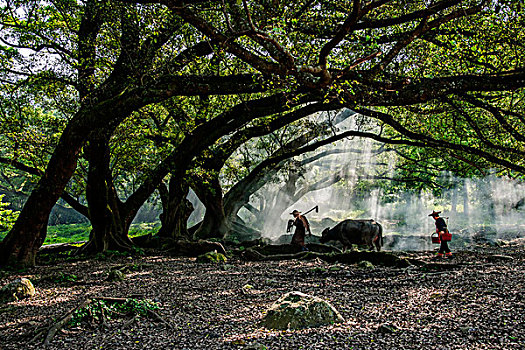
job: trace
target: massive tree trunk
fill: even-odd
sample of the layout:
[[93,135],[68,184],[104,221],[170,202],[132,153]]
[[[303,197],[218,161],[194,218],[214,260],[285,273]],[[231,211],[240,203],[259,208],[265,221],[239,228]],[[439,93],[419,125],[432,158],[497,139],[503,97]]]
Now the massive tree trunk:
[[[65,128],[47,166],[44,174],[40,179],[37,185],[28,198],[14,226],[8,234],[0,244],[0,265],[11,264],[26,265],[30,266],[34,265],[37,252],[45,240],[47,231],[47,224],[51,211],[76,169],[78,155],[87,139],[94,130],[117,126],[135,107],[135,101],[129,100],[122,96],[118,96],[115,100],[109,99],[90,108],[81,108]],[[107,106],[111,106],[115,109],[111,110]]]
[[231,224],[229,220],[227,220],[224,211],[222,189],[217,175],[213,177],[209,178],[209,184],[197,183],[192,184],[194,189],[199,198],[206,208],[204,217],[200,225],[194,235],[197,238],[205,239],[212,238],[223,238],[231,231]]
[[89,166],[86,193],[86,197],[88,202],[89,214],[92,226],[89,242],[83,247],[83,251],[90,253],[96,253],[111,250],[127,251],[131,249],[133,245],[132,241],[128,238],[128,232],[131,222],[128,218],[127,212],[119,198],[113,184],[110,167],[110,158],[109,137],[102,135],[92,136],[86,148],[89,161]]
[[28,198],[14,226],[8,234],[0,244],[0,265],[15,264],[30,266],[35,265],[35,258],[38,250],[45,240],[47,231],[47,224],[50,212],[60,196],[76,168],[77,157],[80,150],[90,129],[84,122],[86,121],[85,115],[79,112],[65,129],[44,173],[36,187]]
[[186,198],[189,191],[189,187],[187,183],[176,176],[172,176],[170,180],[168,197],[163,204],[164,211],[161,215],[161,221],[162,225],[157,235],[161,237],[180,239],[189,239],[190,235],[187,228],[187,221],[193,210],[193,206],[190,201]]

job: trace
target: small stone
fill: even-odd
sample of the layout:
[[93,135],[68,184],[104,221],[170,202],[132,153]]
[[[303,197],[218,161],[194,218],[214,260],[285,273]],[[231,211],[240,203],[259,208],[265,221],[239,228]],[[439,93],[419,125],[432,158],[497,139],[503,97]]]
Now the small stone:
[[244,348],[242,349],[247,350],[266,350],[267,348],[267,347],[259,343],[255,342],[247,344],[246,344]]
[[231,342],[232,345],[242,346],[246,344],[244,340],[242,339],[236,339]]
[[476,333],[477,331],[477,329],[472,327],[468,327],[469,326],[465,327],[460,327],[460,331],[465,334],[469,334]]
[[371,262],[366,260],[362,260],[356,265],[360,268],[367,269],[373,269],[376,267]]
[[122,272],[119,270],[114,270],[110,272],[106,280],[109,281],[114,282],[123,281],[126,277],[126,275]]
[[228,264],[223,264],[221,265],[220,266],[220,270],[224,271],[228,271],[234,269],[235,267],[234,265]]
[[392,325],[388,324],[383,324],[378,327],[377,332],[383,334],[391,334],[397,332],[399,329],[396,327]]

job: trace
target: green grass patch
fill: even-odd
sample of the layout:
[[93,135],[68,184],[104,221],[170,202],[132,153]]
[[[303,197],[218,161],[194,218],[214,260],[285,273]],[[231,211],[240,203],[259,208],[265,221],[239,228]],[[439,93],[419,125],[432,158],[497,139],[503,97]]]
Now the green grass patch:
[[88,223],[82,223],[80,224],[72,224],[62,225],[48,226],[48,230],[46,238],[44,245],[52,244],[65,243],[70,243],[80,241],[87,241],[89,238],[89,234],[91,230],[91,225]]
[[[81,223],[79,224],[66,224],[62,225],[48,226],[47,235],[43,245],[65,243],[69,243],[83,241],[87,241],[92,228],[90,223]],[[150,234],[156,234],[160,228],[160,222],[155,222],[153,223],[146,223],[132,224],[129,231],[129,237],[135,237]],[[4,238],[7,235],[8,231],[0,232],[0,240]]]
[[134,237],[150,234],[154,235],[155,234],[157,233],[160,228],[160,222],[153,222],[151,223],[144,223],[132,224],[129,230],[129,236],[133,238]]

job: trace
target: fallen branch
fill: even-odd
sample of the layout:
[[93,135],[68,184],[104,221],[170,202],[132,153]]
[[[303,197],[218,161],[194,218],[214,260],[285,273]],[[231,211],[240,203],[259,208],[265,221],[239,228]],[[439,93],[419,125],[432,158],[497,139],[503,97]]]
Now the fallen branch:
[[156,312],[148,309],[147,311],[148,315],[149,315],[163,323],[167,326],[169,327],[167,328],[172,328],[172,324],[163,318]]
[[128,301],[130,298],[112,297],[108,297],[100,296],[98,297],[94,297],[90,299],[95,300],[99,300],[112,302],[121,303]]
[[91,303],[92,299],[86,299],[80,304],[76,307],[67,312],[59,321],[49,327],[48,331],[43,344],[44,348],[48,346],[58,331],[66,326],[67,324],[72,318],[75,311],[84,307]]
[[276,261],[285,260],[302,259],[309,254],[313,254],[312,253],[306,251],[293,254],[280,254],[264,256],[261,260],[262,261]]
[[99,346],[99,348],[103,348],[103,346],[106,343],[107,339],[110,339],[117,334],[130,326],[138,319],[139,315],[137,314],[136,314],[121,327],[120,328],[120,329],[112,333],[108,336],[104,337],[102,341]]
[[84,244],[87,242],[85,241],[76,241],[78,242],[66,243],[60,243],[44,245],[40,247],[39,252],[40,253],[55,254],[69,251],[79,249],[79,245]]

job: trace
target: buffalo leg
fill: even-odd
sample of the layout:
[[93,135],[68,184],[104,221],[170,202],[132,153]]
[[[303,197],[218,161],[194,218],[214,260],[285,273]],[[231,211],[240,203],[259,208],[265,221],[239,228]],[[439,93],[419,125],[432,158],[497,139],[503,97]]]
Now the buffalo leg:
[[[376,247],[378,252],[381,250],[380,241],[379,236],[376,236],[374,239],[374,243]],[[373,247],[372,248],[373,250]]]

